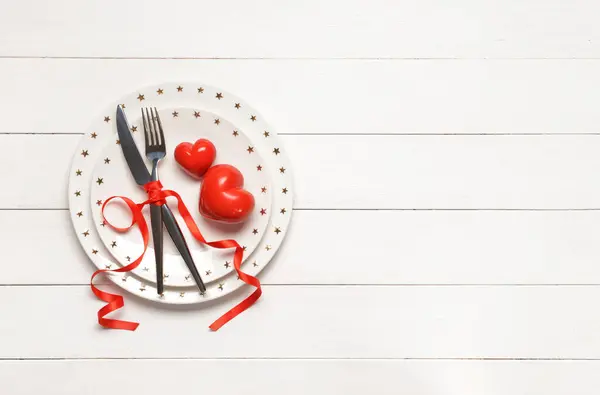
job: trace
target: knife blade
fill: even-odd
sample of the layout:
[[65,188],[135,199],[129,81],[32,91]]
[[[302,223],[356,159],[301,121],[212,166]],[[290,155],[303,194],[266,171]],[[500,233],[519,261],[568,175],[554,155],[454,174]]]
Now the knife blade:
[[151,175],[135,143],[125,114],[121,107],[117,105],[116,118],[117,129],[121,148],[132,175],[138,185],[144,185],[151,181]]

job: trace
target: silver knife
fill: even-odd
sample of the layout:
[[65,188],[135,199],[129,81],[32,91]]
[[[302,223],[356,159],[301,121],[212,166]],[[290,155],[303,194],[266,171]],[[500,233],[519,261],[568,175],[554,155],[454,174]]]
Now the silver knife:
[[[117,105],[116,116],[116,121],[118,134],[121,148],[132,175],[138,185],[142,186],[151,181],[151,175],[135,143],[125,114],[121,107]],[[206,288],[195,265],[192,257],[186,242],[174,216],[168,206],[165,204],[161,206],[163,215],[163,221],[169,234],[180,253],[197,284],[201,292],[205,292]]]

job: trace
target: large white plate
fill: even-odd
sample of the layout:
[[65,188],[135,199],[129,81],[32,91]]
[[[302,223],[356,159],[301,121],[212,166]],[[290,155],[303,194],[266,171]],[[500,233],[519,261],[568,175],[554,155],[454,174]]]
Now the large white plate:
[[[138,148],[143,153],[143,129],[140,122],[140,109],[147,106],[158,107],[164,128],[167,147],[167,158],[160,164],[159,173],[165,189],[172,189],[180,193],[206,238],[210,241],[233,237],[246,248],[242,269],[252,275],[258,274],[275,254],[286,234],[291,217],[293,189],[291,183],[291,171],[285,151],[275,133],[255,110],[238,98],[224,91],[199,83],[165,84],[144,88],[119,100],[106,108],[105,113],[96,119],[83,138],[74,156],[69,181],[69,198],[71,218],[81,244],[96,267],[114,269],[126,265],[142,253],[142,239],[137,228],[122,235],[102,224],[101,205],[106,198],[116,195],[128,196],[138,203],[146,199],[145,193],[133,181],[120,148],[114,118],[116,105],[121,105],[127,113]],[[165,293],[161,296],[157,294],[152,240],[144,259],[138,268],[126,274],[109,274],[111,280],[128,291],[144,298],[164,303],[186,304],[203,302],[223,296],[244,285],[233,270],[232,259],[233,250],[217,250],[197,243],[189,233],[172,201],[170,206],[178,218],[201,274],[208,289],[202,296],[198,291],[185,265],[165,231]],[[245,188],[253,194],[256,200],[255,209],[248,221],[240,225],[225,225],[206,220],[199,215],[197,206],[201,182],[192,178],[179,169],[173,157],[174,146],[183,141],[193,142],[199,138],[207,138],[215,144],[217,151],[216,163],[229,163],[239,168],[245,179]],[[117,204],[110,204],[105,213],[115,225],[124,225],[128,220],[128,213]],[[145,208],[145,217],[149,220],[148,212]]]

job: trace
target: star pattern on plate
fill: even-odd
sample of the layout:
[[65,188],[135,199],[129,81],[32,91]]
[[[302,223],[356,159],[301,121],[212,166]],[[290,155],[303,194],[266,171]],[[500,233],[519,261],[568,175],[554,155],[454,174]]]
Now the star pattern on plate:
[[258,267],[259,266],[257,262],[255,260],[253,263],[253,267]]
[[88,150],[82,150],[81,154],[85,159],[89,154]]
[[282,192],[283,194],[287,194],[288,192],[288,190],[285,186],[283,189],[282,187]]
[[103,178],[97,178],[96,183],[99,185],[103,184],[104,182]]
[[217,119],[214,119],[214,124],[219,125],[221,122],[219,118],[215,118]]
[[261,193],[267,193],[267,188],[268,187],[265,186],[261,187]]
[[112,248],[117,247],[117,243],[116,241],[112,241],[111,244],[111,246]]
[[262,166],[261,165],[257,165],[256,169],[257,167],[257,171],[262,171]]
[[111,161],[107,156],[104,160],[105,165],[106,164],[110,164],[110,160]]
[[181,85],[177,87],[177,92],[182,92],[183,91],[183,87]]
[[126,105],[125,107],[125,104],[120,104],[121,108],[124,109],[125,109]]
[[219,92],[220,93],[217,93],[215,97],[219,100],[221,100],[223,98],[223,94]]
[[176,111],[173,111],[172,114],[173,117],[178,117],[179,115],[180,114]]
[[261,208],[260,213],[261,215],[265,215],[267,214],[267,210],[265,208]]
[[280,167],[279,170],[281,174],[284,174],[286,170],[284,167]]
[[229,268],[231,264],[230,261],[226,261],[224,264],[225,269],[228,269]]
[[257,117],[255,115],[251,115],[250,118],[251,121],[253,122],[257,120]]
[[286,209],[285,208],[281,208],[280,211],[281,214],[285,214],[286,213]]
[[234,106],[236,109],[240,109],[241,108],[241,104],[239,103],[235,103]]
[[274,231],[278,236],[281,232],[281,231],[280,227],[276,227],[275,226]]
[[197,93],[201,94],[202,93],[204,92],[204,88],[203,87],[199,87],[198,89],[197,87]]
[[137,131],[137,126],[133,125],[131,128],[131,132],[133,133]]
[[77,217],[81,218],[83,216],[83,212],[81,211],[80,211],[76,213]]
[[207,270],[205,273],[206,276],[210,276],[212,273],[212,271],[211,270]]
[[91,253],[92,251],[92,255],[93,253],[94,255],[98,254],[99,251],[96,249],[92,249]]
[[77,169],[75,173],[76,173],[76,176],[81,176],[82,174],[82,170],[78,169]]
[[252,146],[248,146],[248,148],[246,149],[248,153],[253,153],[254,151],[254,147]]
[[74,195],[77,197],[81,196],[81,191],[77,190],[79,191],[75,191]]
[[90,136],[92,139],[96,139],[97,137],[97,133],[93,132],[93,134],[92,132]]
[[86,230],[86,231],[81,234],[85,237],[88,237],[90,234],[89,230]]
[[266,245],[265,248],[266,251],[269,251],[273,248],[269,245]]
[[110,122],[111,118],[109,116],[105,116],[104,118],[104,122],[108,122],[106,123]]
[[279,155],[280,154],[280,150],[279,148],[275,148],[274,147],[273,152],[275,155]]
[[264,131],[263,134],[264,137],[267,138],[271,135],[270,134],[268,131]]
[[252,231],[252,232],[254,235],[258,234],[258,229],[254,228]]
[[239,132],[236,130],[234,130],[232,134],[235,138],[236,137],[239,135]]
[[200,112],[198,111],[194,111],[194,117],[197,118],[201,117]]
[[142,94],[138,94],[137,98],[140,102],[144,100],[145,100],[145,96]]
[[219,290],[223,291],[224,287],[224,283],[219,283],[218,287],[219,289]]
[[102,200],[97,200],[96,203],[97,206],[101,206],[102,204]]
[[164,92],[164,90],[159,88],[160,89],[156,89],[158,90],[156,91],[158,95],[162,95]]

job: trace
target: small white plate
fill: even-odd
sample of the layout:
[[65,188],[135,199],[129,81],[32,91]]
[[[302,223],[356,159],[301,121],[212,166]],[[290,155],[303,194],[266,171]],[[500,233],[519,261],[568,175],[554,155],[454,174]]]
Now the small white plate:
[[[245,134],[239,131],[227,120],[222,120],[215,114],[193,108],[162,108],[158,111],[164,131],[168,156],[159,165],[159,176],[164,188],[177,191],[182,197],[207,240],[234,239],[245,248],[244,262],[258,246],[267,227],[271,212],[271,184],[264,158],[254,149],[254,145]],[[223,224],[208,220],[199,214],[198,205],[201,182],[185,173],[174,160],[173,151],[180,142],[193,142],[200,138],[206,138],[214,144],[217,150],[217,156],[214,164],[230,164],[238,168],[244,176],[244,188],[253,194],[255,201],[255,208],[246,222],[236,225]],[[92,185],[90,200],[97,230],[105,246],[123,266],[143,252],[143,241],[140,232],[119,233],[107,226],[102,226],[101,203],[111,196],[126,196],[138,202],[148,198],[142,188],[136,184],[129,171],[120,146],[115,142],[104,149],[102,157],[98,158],[92,174],[92,180],[96,180]],[[231,260],[231,251],[216,249],[190,242],[190,250],[200,273],[206,283],[217,280],[234,270]],[[189,287],[193,282],[188,269],[166,231],[164,241],[164,283],[170,286]],[[143,261],[131,272],[150,282],[156,282],[155,259],[152,240]],[[124,227],[130,222],[131,216],[124,203],[119,211],[118,200],[106,207],[105,214],[111,223]],[[140,114],[131,114],[125,108],[139,151],[144,154],[143,128]],[[176,203],[173,198],[169,203],[180,224],[184,224],[176,209]],[[181,228],[187,241],[194,239],[186,227]],[[146,205],[144,213],[150,212]]]
[[[291,170],[283,148],[275,133],[261,118],[259,114],[238,98],[221,90],[197,83],[163,85],[145,88],[118,101],[106,109],[105,113],[94,122],[83,138],[75,154],[70,175],[69,190],[71,217],[82,246],[97,267],[113,269],[126,265],[140,255],[143,249],[142,238],[137,228],[125,233],[118,233],[102,224],[101,205],[108,197],[119,195],[141,202],[147,199],[145,192],[134,182],[121,151],[114,119],[116,105],[122,105],[127,115],[138,147],[144,155],[143,131],[140,108],[149,106],[158,108],[163,125],[168,155],[159,166],[159,175],[164,188],[177,191],[182,197],[206,239],[210,241],[232,238],[246,248],[242,270],[255,276],[270,260],[280,245],[287,231],[292,210]],[[232,258],[233,250],[217,250],[196,242],[179,216],[174,202],[168,201],[178,220],[201,275],[207,284],[207,292],[201,295],[166,231],[164,235],[165,251],[164,257],[165,291],[162,297],[156,294],[156,277],[152,240],[141,264],[134,270],[125,274],[108,275],[116,284],[137,295],[159,302],[181,304],[198,303],[217,298],[229,293],[243,285],[233,270]],[[200,138],[208,138],[218,148],[215,164],[226,163],[236,166],[244,176],[244,187],[254,195],[256,203],[254,211],[245,223],[237,225],[227,225],[204,219],[199,213],[198,204],[201,181],[194,179],[180,169],[173,157],[175,146],[183,141],[193,142]],[[123,226],[130,222],[130,214],[121,204],[111,202],[104,212],[114,225]],[[149,213],[146,207],[144,212],[149,224]]]

